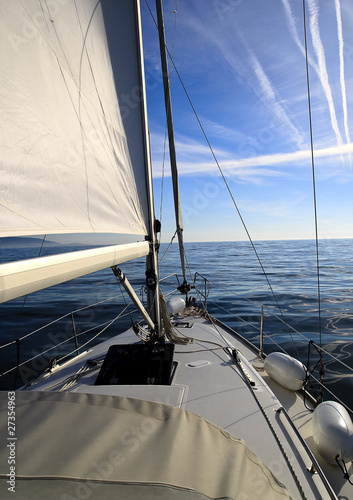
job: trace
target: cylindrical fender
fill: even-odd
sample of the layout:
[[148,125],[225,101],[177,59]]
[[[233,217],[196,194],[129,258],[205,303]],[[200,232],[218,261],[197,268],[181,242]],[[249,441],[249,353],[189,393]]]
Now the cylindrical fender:
[[167,310],[169,315],[173,316],[181,312],[185,307],[185,301],[183,298],[179,297],[174,297],[169,300],[166,301]]
[[340,403],[329,401],[319,404],[315,409],[312,422],[313,428],[313,438],[317,449],[321,456],[331,464],[337,464],[335,456],[346,463],[353,459],[353,425],[350,417],[347,411]]
[[270,377],[284,387],[294,391],[301,389],[306,378],[306,369],[301,362],[286,354],[281,352],[274,352],[267,356],[264,363],[264,368]]

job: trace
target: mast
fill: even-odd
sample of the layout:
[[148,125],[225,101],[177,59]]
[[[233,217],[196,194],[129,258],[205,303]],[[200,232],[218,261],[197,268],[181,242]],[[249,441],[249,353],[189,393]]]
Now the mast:
[[154,334],[152,337],[152,341],[161,339],[162,334],[160,308],[159,289],[158,249],[157,233],[159,229],[159,225],[155,218],[153,191],[152,173],[150,147],[149,140],[146,101],[143,55],[140,2],[136,0],[136,12],[138,40],[138,46],[140,66],[140,87],[143,93],[143,97],[141,100],[141,109],[145,148],[146,181],[148,208],[148,237],[146,237],[150,244],[150,252],[146,259],[146,284],[148,308],[148,312],[155,326]]
[[182,293],[186,293],[190,290],[190,286],[187,282],[186,274],[185,255],[183,237],[183,226],[181,209],[180,194],[178,178],[174,132],[172,113],[169,79],[167,57],[164,26],[162,5],[161,0],[156,0],[157,19],[158,25],[160,49],[163,80],[166,112],[169,143],[169,148],[171,168],[174,199],[174,204],[176,223],[176,228],[178,239],[182,271],[184,283],[179,288]]

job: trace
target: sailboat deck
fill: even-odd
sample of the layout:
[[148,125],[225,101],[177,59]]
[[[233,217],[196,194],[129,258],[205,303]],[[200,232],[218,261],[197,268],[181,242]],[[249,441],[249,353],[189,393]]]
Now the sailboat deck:
[[[319,476],[308,471],[312,468],[312,461],[283,413],[278,411],[283,405],[290,414],[293,420],[306,439],[310,442],[311,428],[311,416],[309,411],[304,408],[300,394],[282,388],[274,383],[271,390],[263,378],[262,362],[251,348],[219,326],[216,326],[203,316],[183,317],[179,331],[195,340],[192,344],[175,346],[174,358],[176,365],[171,385],[94,385],[98,372],[105,354],[111,345],[136,342],[136,338],[131,330],[97,346],[62,366],[29,387],[30,390],[63,391],[91,394],[100,394],[121,396],[157,402],[181,408],[198,415],[224,429],[237,438],[241,438],[254,453],[266,463],[275,476],[288,488],[292,498],[330,498]],[[93,359],[101,362],[95,367],[87,368],[86,362]],[[229,344],[237,350],[239,362],[234,361]],[[275,392],[280,395],[281,401],[276,397]]]

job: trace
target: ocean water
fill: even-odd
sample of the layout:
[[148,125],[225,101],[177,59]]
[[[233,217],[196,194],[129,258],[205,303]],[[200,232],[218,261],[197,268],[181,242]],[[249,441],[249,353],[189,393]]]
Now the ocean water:
[[[255,242],[256,249],[266,273],[266,277],[249,242],[185,243],[189,282],[195,282],[204,295],[198,297],[194,289],[191,294],[204,301],[207,294],[207,306],[210,313],[259,346],[261,313],[263,307],[264,352],[268,353],[277,350],[284,349],[314,370],[313,377],[319,379],[319,369],[314,367],[319,361],[318,350],[310,342],[322,347],[323,379],[328,389],[324,394],[325,399],[333,399],[328,391],[333,391],[348,407],[353,408],[353,240],[320,240],[319,247],[320,288],[320,320],[319,313],[317,268],[315,242],[310,240],[294,241],[271,241]],[[47,366],[51,359],[59,360],[76,349],[73,334],[75,328],[80,347],[99,332],[104,331],[92,342],[96,343],[119,333],[131,326],[131,319],[139,320],[130,307],[126,312],[127,303],[112,272],[108,269],[0,305],[1,328],[0,345],[7,345],[0,349],[0,373],[7,372],[12,366],[30,359],[20,370],[13,370],[2,377],[0,389],[4,390],[22,385]],[[162,281],[162,291],[166,294],[171,293],[178,284],[176,273],[181,281],[178,246],[174,243],[164,255],[167,245],[162,245],[160,252],[160,276],[168,278]],[[144,299],[144,258],[119,266]],[[38,248],[0,248],[0,261],[4,262],[37,257]],[[60,245],[44,247],[41,255],[46,255],[82,249]],[[110,325],[110,320],[123,313],[122,318]],[[43,359],[36,356],[43,350],[48,350]],[[319,390],[318,385],[313,383],[317,396]]]

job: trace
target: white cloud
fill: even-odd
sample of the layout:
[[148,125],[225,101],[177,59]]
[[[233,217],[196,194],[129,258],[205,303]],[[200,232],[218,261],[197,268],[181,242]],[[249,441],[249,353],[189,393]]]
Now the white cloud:
[[[229,156],[225,151],[219,152],[222,157],[228,157],[228,159],[219,162],[221,167],[228,175],[234,174],[249,177],[250,175],[266,177],[272,177],[286,174],[275,169],[276,166],[282,166],[295,163],[298,167],[301,161],[311,160],[311,150],[298,150],[293,152],[254,156],[247,158],[235,158],[229,159]],[[178,169],[180,175],[200,175],[219,171],[213,160],[198,161],[198,152],[207,153],[209,148],[202,146],[198,146],[197,143],[191,143],[190,149],[186,143],[182,150],[195,153],[195,159],[191,161],[178,161]],[[341,157],[353,153],[353,143],[332,147],[319,149],[314,150],[314,159],[334,157]],[[161,174],[161,161],[154,161],[154,176],[158,178]],[[258,167],[268,167],[266,166],[274,167],[270,169],[261,169]],[[170,172],[165,172],[168,177]]]
[[[305,58],[305,48],[299,37],[294,16],[292,12],[289,0],[282,0],[282,2],[285,12],[290,30],[292,34],[293,39],[300,50],[300,51]],[[308,59],[309,64],[314,68],[317,74],[319,74],[319,70],[317,65],[309,54]]]
[[318,61],[318,68],[320,80],[325,93],[328,104],[331,120],[331,124],[336,136],[337,144],[339,145],[344,144],[338,126],[332,93],[329,82],[326,64],[324,48],[321,40],[320,33],[318,15],[319,17],[319,8],[315,0],[308,0],[310,16],[310,29],[314,48]]
[[281,103],[281,99],[277,96],[274,88],[259,59],[252,50],[239,29],[237,29],[238,35],[241,42],[246,51],[246,56],[241,60],[232,53],[225,43],[216,37],[214,41],[218,47],[226,61],[241,80],[243,84],[250,88],[258,97],[264,106],[270,111],[271,115],[282,125],[283,129],[291,133],[291,138],[299,147],[303,142],[303,137],[288,115],[286,111]]
[[[209,69],[212,74],[212,63],[217,60],[217,68],[230,68],[234,75],[234,87],[240,86],[256,95],[260,102],[254,105],[260,110],[266,109],[267,116],[270,116],[272,121],[280,124],[287,137],[299,147],[303,144],[304,140],[301,132],[295,124],[282,96],[278,94],[276,87],[269,74],[263,60],[262,42],[258,38],[253,15],[249,18],[249,13],[253,9],[245,9],[245,2],[240,10],[230,10],[228,19],[224,19],[222,24],[210,23],[211,28],[206,31],[203,22],[203,16],[191,16],[188,22],[194,33],[194,44],[204,48],[207,43],[207,61],[203,62],[206,67],[209,63]],[[246,21],[246,32],[243,33],[241,27]],[[255,102],[252,98],[252,110]],[[243,92],[239,89],[239,95]]]
[[[253,158],[246,158],[239,160],[234,160],[230,162],[221,163],[223,167],[230,166],[234,168],[249,166],[256,166],[277,165],[297,162],[311,158],[311,150],[299,150],[299,151],[258,156]],[[314,157],[317,158],[339,156],[352,153],[353,151],[353,143],[327,148],[317,149],[314,152]]]
[[340,72],[340,78],[342,97],[342,103],[344,118],[344,125],[347,143],[351,142],[350,141],[350,137],[348,125],[348,115],[347,104],[346,89],[345,80],[344,57],[344,44],[342,28],[342,22],[341,13],[340,0],[335,0],[336,15],[337,23],[337,29],[339,44],[339,50]]
[[300,203],[301,199],[299,200],[277,199],[272,201],[268,200],[264,201],[259,201],[256,199],[249,199],[245,200],[241,200],[237,203],[241,211],[244,212],[260,214],[263,216],[268,216],[282,218],[286,217],[291,214],[293,209],[293,205],[296,205]]

